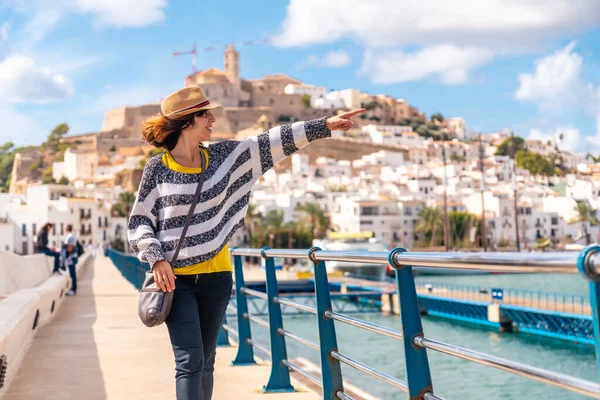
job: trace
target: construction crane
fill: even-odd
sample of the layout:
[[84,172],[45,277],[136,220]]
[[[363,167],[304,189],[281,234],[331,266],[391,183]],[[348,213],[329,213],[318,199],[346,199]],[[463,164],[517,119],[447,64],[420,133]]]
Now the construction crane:
[[178,56],[187,54],[191,54],[192,56],[192,74],[195,74],[197,70],[196,67],[196,56],[197,52],[196,47],[196,42],[194,42],[191,50],[189,51],[177,52],[173,52],[173,57],[175,58]]
[[181,55],[192,54],[192,74],[196,74],[197,70],[196,58],[198,52],[208,52],[216,50],[221,49],[225,50],[229,44],[232,44],[237,47],[251,46],[254,45],[266,44],[271,42],[271,39],[264,39],[260,40],[254,40],[244,41],[236,43],[230,43],[225,44],[199,48],[196,47],[196,42],[193,43],[191,50],[185,51],[176,51],[172,53],[174,58]]

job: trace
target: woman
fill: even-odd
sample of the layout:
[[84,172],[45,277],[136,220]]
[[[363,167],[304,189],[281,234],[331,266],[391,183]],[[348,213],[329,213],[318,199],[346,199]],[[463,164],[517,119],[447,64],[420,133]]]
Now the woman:
[[[140,260],[150,263],[157,285],[164,291],[175,291],[172,307],[166,322],[176,361],[176,391],[178,400],[211,400],[216,344],[221,322],[231,295],[232,283],[232,269],[227,243],[236,230],[243,226],[252,187],[259,177],[280,161],[314,140],[331,136],[331,130],[348,130],[354,124],[350,117],[365,111],[357,110],[327,119],[323,118],[274,128],[263,134],[240,141],[223,141],[204,147],[201,142],[209,141],[215,119],[210,110],[220,106],[207,100],[200,88],[196,86],[175,91],[161,102],[161,114],[142,122],[142,135],[147,142],[156,147],[166,149],[164,153],[151,158],[146,164],[128,225],[128,241]],[[171,259],[180,236],[194,195],[202,168],[206,168],[204,186],[177,259],[171,265],[167,260]],[[204,152],[207,165],[201,165],[200,151]]]
[[36,244],[35,249],[36,253],[42,253],[48,256],[52,256],[54,259],[53,269],[52,273],[56,273],[59,272],[59,263],[60,253],[52,250],[48,247],[48,237],[50,230],[53,226],[53,224],[48,222],[41,227],[40,231],[37,236]]

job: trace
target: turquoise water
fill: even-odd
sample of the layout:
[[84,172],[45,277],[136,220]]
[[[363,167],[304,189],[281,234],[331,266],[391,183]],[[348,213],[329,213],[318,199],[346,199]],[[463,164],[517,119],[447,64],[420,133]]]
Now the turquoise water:
[[[434,339],[512,360],[590,380],[597,379],[595,355],[593,347],[581,345],[523,334],[498,333],[493,330],[426,316],[422,320],[425,336]],[[428,350],[434,393],[448,400],[453,399],[583,399],[587,397],[491,368]],[[339,352],[405,381],[403,342],[336,322]],[[552,275],[482,275],[478,276],[431,276],[417,278],[421,282],[464,284],[547,291],[574,294],[587,295],[589,291],[587,283],[580,276]],[[406,394],[380,381],[346,366],[342,366],[344,379],[364,390],[383,399],[406,399]],[[284,316],[284,328],[318,344],[317,320],[314,315]],[[319,365],[318,352],[288,339],[287,344],[289,358],[303,357]],[[354,315],[355,317],[400,330],[399,316],[370,313]],[[252,323],[253,338],[264,344],[269,344],[267,330]]]

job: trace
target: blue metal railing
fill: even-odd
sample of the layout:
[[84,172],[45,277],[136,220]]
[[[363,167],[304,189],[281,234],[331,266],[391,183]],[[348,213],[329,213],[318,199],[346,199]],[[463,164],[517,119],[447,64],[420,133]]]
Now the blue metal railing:
[[[340,365],[344,364],[365,373],[407,393],[410,399],[441,399],[434,392],[427,354],[427,349],[495,368],[592,397],[600,399],[600,384],[497,357],[428,338],[423,331],[412,265],[417,266],[511,272],[550,273],[583,273],[590,281],[591,299],[589,303],[579,297],[571,303],[589,307],[591,311],[595,338],[596,354],[600,354],[598,342],[599,327],[598,303],[600,299],[600,246],[586,248],[581,254],[567,253],[518,254],[514,253],[409,253],[402,249],[395,249],[390,252],[355,252],[325,251],[315,248],[309,250],[233,249],[236,283],[236,294],[239,346],[234,365],[254,363],[253,347],[268,355],[272,365],[270,377],[262,392],[282,392],[294,390],[289,380],[289,370],[295,371],[322,387],[323,399],[353,399],[345,392]],[[345,261],[384,264],[388,262],[397,270],[395,283],[399,299],[401,331],[364,321],[332,310],[330,287],[326,270],[325,261]],[[335,323],[343,323],[403,341],[407,381],[403,381],[339,353]],[[309,260],[313,266],[316,303],[316,309],[279,296],[274,257],[286,257]],[[284,329],[281,308],[282,304],[316,314],[318,323],[319,343],[313,343]],[[287,356],[286,337],[320,352],[321,364],[321,378],[314,376],[289,360]],[[267,294],[245,288],[242,260],[244,256],[262,257],[265,261]],[[249,296],[266,298],[269,303],[268,321],[248,313],[247,302]],[[537,301],[550,303],[552,295],[547,299],[541,292],[525,291],[508,292],[509,297],[526,302]],[[252,339],[250,321],[269,330],[270,349]],[[455,285],[443,289],[460,291],[474,297],[482,295],[480,287]],[[567,304],[567,298],[556,295],[555,306]]]
[[[345,392],[340,365],[344,364],[408,393],[410,399],[442,399],[434,393],[427,352],[430,350],[491,367],[556,386],[600,400],[600,387],[598,383],[516,362],[435,340],[425,335],[422,326],[412,266],[419,266],[450,269],[466,269],[501,272],[583,274],[590,282],[590,309],[599,377],[600,373],[600,318],[598,306],[600,302],[600,246],[591,246],[579,253],[546,253],[530,254],[508,253],[410,253],[401,248],[386,252],[359,252],[325,251],[315,248],[308,250],[233,249],[234,262],[237,333],[224,319],[219,344],[228,344],[228,334],[236,335],[239,345],[233,365],[255,364],[254,349],[266,355],[271,361],[271,374],[262,392],[285,392],[294,390],[290,381],[289,370],[294,371],[322,387],[323,399],[353,399]],[[393,329],[332,311],[332,297],[325,265],[326,261],[342,261],[381,264],[388,263],[396,269],[395,283],[400,307],[401,330]],[[346,324],[395,339],[403,341],[406,370],[406,382],[357,361],[341,353],[337,346],[336,323]],[[316,307],[298,303],[279,295],[274,260],[275,256],[309,260],[313,265]],[[292,307],[317,315],[319,342],[313,343],[285,329],[281,305]],[[319,351],[321,360],[321,378],[314,376],[287,358],[286,338]],[[265,261],[266,293],[247,288],[244,279],[242,260],[244,256],[262,257]],[[129,281],[138,288],[148,267],[134,258],[111,250],[108,255]],[[268,302],[268,320],[248,312],[248,297],[262,298]],[[269,331],[270,342],[268,346],[253,340],[251,333],[251,322]]]
[[[570,295],[558,293],[529,290],[480,286],[459,284],[433,283],[418,283],[417,288],[419,293],[428,294],[466,300],[481,301],[495,301],[501,303],[560,312],[583,314],[589,315],[591,312],[589,298],[581,295]],[[494,298],[493,293],[501,290],[503,294],[501,298]]]

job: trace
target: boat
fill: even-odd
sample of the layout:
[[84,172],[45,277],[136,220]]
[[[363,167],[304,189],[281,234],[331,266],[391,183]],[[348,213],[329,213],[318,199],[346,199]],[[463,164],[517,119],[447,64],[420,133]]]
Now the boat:
[[[389,250],[385,244],[373,236],[373,232],[365,231],[352,233],[340,232],[330,232],[325,239],[313,239],[313,246],[319,247],[323,250],[340,251],[367,252],[388,252]],[[388,264],[373,264],[339,261],[326,261],[327,273],[342,273],[349,274],[353,276],[367,276],[376,279],[383,279]]]

